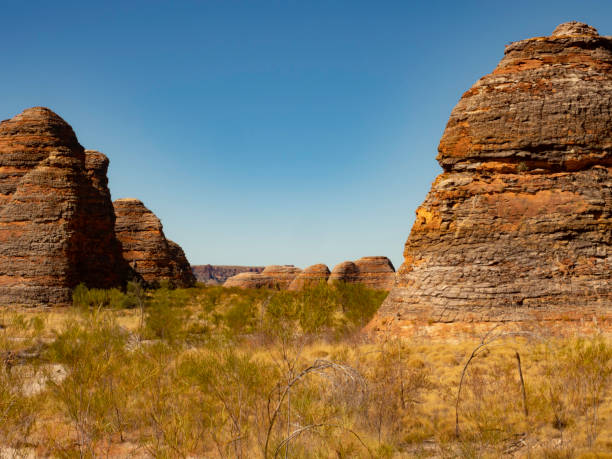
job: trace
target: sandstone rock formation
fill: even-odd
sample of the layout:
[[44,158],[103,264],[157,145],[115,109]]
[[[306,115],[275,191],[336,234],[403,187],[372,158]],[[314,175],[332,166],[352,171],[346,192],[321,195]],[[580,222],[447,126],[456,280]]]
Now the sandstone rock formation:
[[252,288],[268,288],[280,290],[286,290],[292,282],[302,270],[292,265],[271,265],[264,268],[261,273],[253,272],[243,272],[227,279],[223,286],[229,287]]
[[163,280],[171,281],[178,286],[186,287],[195,284],[195,278],[181,248],[173,242],[166,239],[161,222],[140,200],[131,198],[117,199],[113,204],[116,216],[115,232],[122,246],[123,256],[135,272],[139,274],[146,283],[154,285]]
[[339,281],[349,283],[360,283],[370,288],[384,290],[390,290],[393,284],[395,276],[395,270],[392,263],[387,257],[381,256],[370,256],[363,257],[354,262],[350,261],[342,262],[334,267],[328,280],[330,284]]
[[181,246],[169,239],[167,240],[170,262],[170,278],[175,285],[181,287],[191,287],[195,285],[196,279],[191,268],[191,266]]
[[271,265],[265,267],[261,274],[262,277],[269,277],[271,280],[270,288],[275,288],[281,290],[286,290],[294,279],[302,272],[302,270],[292,265]]
[[321,282],[327,282],[330,275],[330,269],[324,264],[315,264],[305,269],[297,275],[289,285],[287,290],[294,291],[299,291],[310,286],[316,285]]
[[265,267],[243,266],[219,265],[212,265],[208,264],[206,265],[193,265],[192,270],[197,280],[197,281],[205,283],[209,285],[221,285],[229,278],[243,272],[249,272],[260,273]]
[[71,289],[80,282],[86,282],[93,287],[108,287],[121,282],[122,262],[117,242],[113,235],[114,217],[106,183],[99,175],[106,165],[92,157],[89,162],[71,127],[53,111],[36,106],[0,123],[0,304],[64,304],[70,301]]
[[404,262],[398,273],[394,287],[369,328],[392,329],[414,319],[446,322],[584,318],[610,316],[612,303],[612,38],[599,36],[593,27],[574,22],[560,25],[551,36],[528,39],[507,45],[504,57],[495,70],[478,81],[463,96],[452,112],[439,146],[438,160],[444,171],[437,178],[424,202],[417,211],[416,220],[405,245]]
[[272,284],[272,277],[264,276],[260,273],[250,272],[243,272],[238,274],[227,279],[224,284],[224,287],[236,287],[245,289],[254,288],[271,288]]
[[337,281],[342,282],[350,283],[354,283],[358,281],[359,274],[358,269],[354,262],[350,261],[347,261],[340,263],[333,268],[330,275],[328,279],[328,283],[332,284]]
[[354,262],[358,273],[357,282],[361,283],[370,288],[381,290],[389,290],[392,288],[395,278],[395,269],[389,258],[382,256],[370,256],[366,257],[363,257]]

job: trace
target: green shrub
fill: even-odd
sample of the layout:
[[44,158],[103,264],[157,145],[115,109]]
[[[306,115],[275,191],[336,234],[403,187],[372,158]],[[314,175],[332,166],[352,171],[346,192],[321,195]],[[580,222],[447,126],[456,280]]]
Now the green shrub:
[[126,295],[117,289],[88,289],[85,285],[81,283],[73,290],[72,297],[74,306],[80,308],[95,308],[97,309],[109,307],[114,308],[123,308],[126,300]]

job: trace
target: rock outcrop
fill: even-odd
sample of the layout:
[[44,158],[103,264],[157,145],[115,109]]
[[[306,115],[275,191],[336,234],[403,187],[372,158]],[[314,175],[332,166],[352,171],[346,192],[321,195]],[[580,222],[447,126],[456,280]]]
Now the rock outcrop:
[[70,302],[72,288],[80,282],[86,282],[93,287],[107,287],[120,283],[122,274],[122,261],[117,242],[113,235],[114,216],[105,180],[101,180],[100,173],[106,165],[93,161],[89,162],[71,127],[51,110],[36,106],[0,123],[0,304],[65,304]]
[[294,291],[299,291],[325,281],[326,283],[331,273],[326,264],[315,264],[305,269],[297,275],[289,285],[287,290]]
[[356,283],[358,281],[359,275],[358,269],[355,263],[351,261],[346,261],[340,263],[333,268],[330,275],[328,279],[328,283],[332,284],[335,282]]
[[363,257],[354,262],[358,273],[357,282],[373,289],[389,291],[392,287],[395,279],[395,269],[390,259],[383,256],[370,256]]
[[224,284],[224,287],[236,287],[244,289],[271,288],[272,286],[272,277],[264,276],[260,273],[250,272],[243,272],[227,279]]
[[363,257],[354,262],[350,261],[346,261],[339,264],[334,267],[328,280],[328,283],[333,284],[334,282],[359,283],[364,285],[370,288],[382,290],[390,290],[393,284],[395,276],[395,270],[392,263],[387,257],[381,256],[370,256]]
[[281,290],[286,290],[294,279],[302,272],[302,270],[292,265],[271,265],[265,267],[260,276],[270,278],[270,288],[275,288]]
[[193,265],[192,270],[198,282],[202,282],[211,285],[221,285],[229,278],[243,272],[248,272],[261,273],[265,267],[245,266],[219,265],[209,265]]
[[444,171],[436,179],[424,202],[417,211],[416,220],[405,245],[404,260],[393,288],[369,328],[392,329],[415,319],[444,322],[461,321],[510,321],[532,319],[572,319],[611,316],[612,305],[612,37],[599,36],[593,27],[574,22],[560,25],[550,37],[540,37],[512,43],[506,47],[504,58],[492,73],[480,79],[463,96],[452,112],[439,146],[438,161]]
[[181,248],[173,242],[166,239],[161,222],[140,200],[131,198],[117,199],[113,204],[116,217],[115,232],[122,246],[123,256],[130,266],[147,284],[155,285],[162,281],[169,281],[178,286],[185,287],[192,286],[195,282],[195,278]]
[[292,265],[271,265],[264,268],[262,272],[244,272],[228,278],[224,284],[227,287],[254,288],[267,288],[281,290],[286,290],[292,282],[302,270]]

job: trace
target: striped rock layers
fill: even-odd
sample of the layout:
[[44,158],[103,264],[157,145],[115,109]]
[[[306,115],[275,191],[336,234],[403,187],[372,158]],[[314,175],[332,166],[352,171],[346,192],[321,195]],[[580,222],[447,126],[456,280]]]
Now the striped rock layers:
[[330,275],[330,269],[324,264],[315,264],[305,269],[296,276],[288,287],[288,290],[293,291],[299,291],[318,284],[322,282],[327,282]]
[[70,302],[71,290],[79,282],[86,282],[93,287],[109,287],[121,283],[125,265],[121,256],[119,245],[113,233],[114,217],[110,195],[106,186],[105,171],[107,163],[103,157],[88,158],[72,129],[64,120],[46,108],[34,107],[0,124],[0,304],[61,304]]
[[176,243],[166,239],[161,222],[139,199],[126,198],[113,201],[116,216],[115,233],[122,246],[124,259],[128,262],[130,266],[147,284],[155,285],[162,281],[169,281],[178,286],[186,287],[195,284],[195,278],[182,250]]
[[271,265],[266,267],[260,272],[246,272],[240,273],[227,279],[223,285],[227,287],[252,288],[267,288],[281,290],[287,290],[289,286],[302,270],[292,265]]
[[[0,305],[34,305],[47,304],[58,305],[70,303],[72,289],[81,282],[90,287],[103,288],[120,286],[135,275],[123,255],[122,246],[115,232],[115,214],[109,191],[107,178],[108,158],[101,153],[84,149],[79,143],[73,130],[62,118],[47,108],[35,107],[0,123]],[[179,279],[184,283],[189,282],[190,268],[180,248],[169,241],[166,246],[171,258],[168,277]]]
[[398,273],[394,287],[370,326],[374,329],[392,329],[407,320],[422,319],[441,322],[576,318],[611,316],[612,303],[612,38],[599,36],[596,30],[584,24],[574,22],[560,25],[551,36],[528,39],[507,45],[503,59],[492,73],[482,78],[466,92],[452,112],[439,146],[438,161],[444,170],[436,179],[424,202],[417,211],[416,220],[405,245],[404,262]]
[[350,261],[342,262],[334,267],[328,280],[329,284],[339,281],[349,283],[359,283],[371,288],[381,290],[390,290],[393,284],[395,277],[395,269],[389,258],[382,256],[370,256],[360,258],[354,262]]

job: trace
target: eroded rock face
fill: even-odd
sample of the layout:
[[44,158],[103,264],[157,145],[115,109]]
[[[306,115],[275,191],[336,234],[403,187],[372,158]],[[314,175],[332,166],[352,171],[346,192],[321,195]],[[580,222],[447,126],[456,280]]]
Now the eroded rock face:
[[398,273],[395,285],[372,324],[371,328],[392,328],[407,320],[424,319],[431,321],[488,321],[598,317],[610,315],[612,308],[612,249],[612,38],[599,36],[592,27],[579,23],[568,23],[558,27],[552,36],[529,39],[510,44],[497,68],[466,92],[452,112],[439,146],[438,160],[443,169],[420,208],[405,246],[403,264]]
[[122,246],[123,256],[133,270],[140,275],[147,284],[154,285],[164,280],[171,281],[176,285],[184,287],[194,285],[195,278],[181,248],[176,244],[166,239],[161,222],[140,200],[131,198],[117,199],[113,204],[116,216],[115,232]]
[[[119,283],[121,274],[118,247],[112,236],[114,218],[106,183],[97,176],[103,165],[91,165],[91,170],[87,169],[85,152],[68,124],[48,108],[34,107],[0,124],[0,303],[32,305],[39,304],[65,304],[70,302],[72,287],[83,281],[92,287],[107,287]],[[92,256],[104,253],[104,257],[94,260]],[[102,234],[109,227],[111,236]]]
[[395,277],[395,269],[389,258],[382,256],[370,256],[366,257],[363,257],[356,261],[354,263],[357,268],[358,274],[357,282],[361,283],[370,288],[381,290],[390,290],[393,285]]
[[305,269],[297,275],[289,285],[287,290],[294,291],[299,291],[322,282],[326,282],[331,274],[329,268],[324,264],[315,264]]

